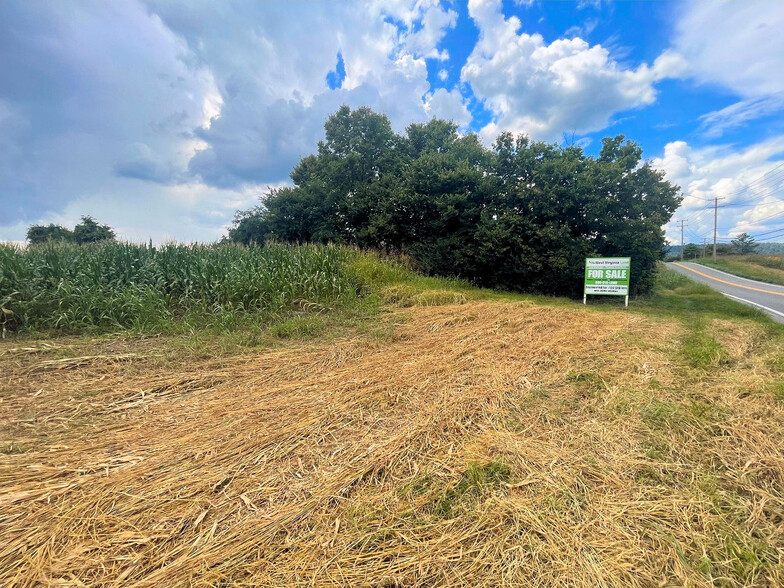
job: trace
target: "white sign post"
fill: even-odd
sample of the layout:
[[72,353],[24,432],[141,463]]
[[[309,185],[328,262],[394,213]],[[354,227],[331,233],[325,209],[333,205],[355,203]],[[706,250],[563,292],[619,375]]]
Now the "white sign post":
[[587,304],[587,295],[625,296],[625,306],[628,306],[629,283],[631,258],[586,258],[583,303]]

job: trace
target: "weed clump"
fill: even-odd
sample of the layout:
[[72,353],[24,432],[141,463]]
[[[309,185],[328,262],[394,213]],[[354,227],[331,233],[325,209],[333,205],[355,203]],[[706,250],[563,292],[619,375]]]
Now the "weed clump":
[[440,518],[450,518],[455,515],[459,508],[471,499],[476,499],[484,492],[498,490],[502,484],[507,483],[511,475],[511,468],[505,463],[498,461],[492,461],[483,464],[473,463],[465,471],[457,484],[447,489],[433,504],[433,516]]
[[465,304],[466,298],[462,292],[458,292],[446,290],[427,290],[414,296],[413,300],[415,305],[420,306],[437,306],[455,304]]
[[383,302],[400,307],[427,306],[439,306],[457,304],[465,304],[467,299],[463,292],[443,289],[428,289],[422,290],[415,285],[411,284],[398,284],[384,288],[379,294]]
[[677,406],[670,402],[653,399],[642,408],[640,415],[642,419],[651,429],[658,430],[666,430],[672,427],[679,422],[680,418],[679,410]]
[[704,369],[729,363],[729,355],[725,349],[717,339],[713,335],[702,330],[698,329],[691,333],[683,339],[681,346],[681,352],[691,367]]

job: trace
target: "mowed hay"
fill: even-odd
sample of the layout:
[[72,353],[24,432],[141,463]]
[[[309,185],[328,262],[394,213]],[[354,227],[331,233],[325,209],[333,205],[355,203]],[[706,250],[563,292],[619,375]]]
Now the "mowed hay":
[[209,585],[314,586],[774,586],[784,582],[780,553],[784,544],[784,409],[765,388],[775,375],[763,360],[744,354],[743,328],[734,334],[734,362],[698,374],[678,358],[682,327],[633,315],[503,302],[472,302],[460,305],[415,307],[390,314],[398,337],[383,343],[360,338],[324,345],[297,346],[195,365],[174,365],[147,375],[142,358],[109,359],[103,354],[58,364],[22,362],[3,381],[0,432],[19,441],[19,450],[0,455],[0,585],[205,586]]
[[441,289],[428,289],[421,291],[414,286],[403,284],[386,287],[380,291],[380,296],[383,302],[400,307],[423,306],[438,306],[456,304],[464,304],[467,300],[465,295],[461,292]]

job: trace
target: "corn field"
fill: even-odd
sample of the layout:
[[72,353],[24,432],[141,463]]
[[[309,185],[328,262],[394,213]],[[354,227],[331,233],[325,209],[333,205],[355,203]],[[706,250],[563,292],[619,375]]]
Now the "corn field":
[[3,332],[35,329],[72,331],[118,329],[156,330],[169,321],[187,313],[226,314],[252,312],[271,316],[286,309],[343,304],[356,298],[360,280],[350,269],[349,261],[356,258],[356,252],[334,246],[269,244],[265,246],[167,244],[160,247],[113,242],[84,246],[56,243],[24,249],[11,245],[0,245],[0,320]]

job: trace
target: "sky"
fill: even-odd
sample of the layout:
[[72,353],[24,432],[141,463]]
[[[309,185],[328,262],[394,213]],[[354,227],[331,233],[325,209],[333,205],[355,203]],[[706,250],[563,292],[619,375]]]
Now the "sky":
[[719,198],[718,237],[726,241],[744,231],[768,242],[784,239],[784,2],[605,2],[476,1],[312,2],[150,2],[116,1],[100,2],[0,2],[0,240],[21,241],[29,224],[52,222],[72,227],[85,214],[115,228],[119,238],[136,241],[212,241],[224,235],[236,211],[254,205],[269,189],[290,183],[288,174],[299,159],[315,151],[326,118],[343,104],[369,107],[388,116],[395,130],[436,117],[454,120],[462,133],[475,132],[489,147],[498,133],[506,130],[562,145],[580,144],[588,154],[597,155],[602,137],[622,134],[640,144],[647,159],[683,190],[684,203],[666,229],[669,240],[680,243],[680,219],[685,221],[685,241],[700,242],[713,236],[713,198]]

